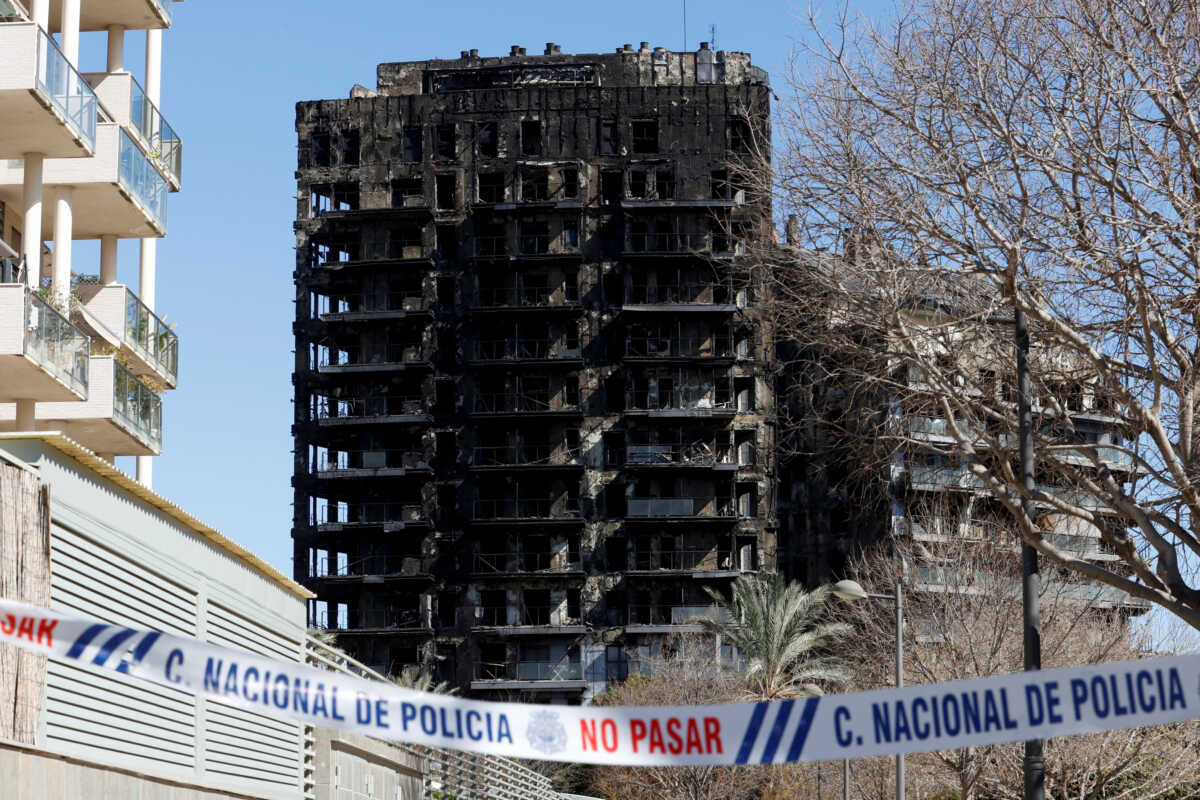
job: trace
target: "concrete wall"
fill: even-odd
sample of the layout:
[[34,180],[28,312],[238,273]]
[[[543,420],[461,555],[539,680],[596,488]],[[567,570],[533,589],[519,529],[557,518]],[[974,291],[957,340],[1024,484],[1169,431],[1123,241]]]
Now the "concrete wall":
[[425,765],[423,760],[394,745],[355,734],[319,728],[314,730],[314,800],[367,800],[372,797],[386,800],[419,800],[423,795]]

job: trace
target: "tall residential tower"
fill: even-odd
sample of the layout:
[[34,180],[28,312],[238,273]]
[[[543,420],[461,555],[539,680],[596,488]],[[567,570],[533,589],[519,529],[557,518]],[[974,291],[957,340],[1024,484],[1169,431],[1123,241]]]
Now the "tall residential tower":
[[309,620],[338,632],[340,644],[383,671],[417,663],[474,692],[573,702],[628,674],[670,635],[700,628],[696,620],[715,613],[705,587],[722,589],[743,572],[775,569],[773,390],[764,369],[771,342],[755,310],[761,294],[738,260],[740,233],[766,222],[768,208],[746,195],[731,164],[766,133],[770,91],[765,73],[743,52],[673,52],[643,44],[607,54],[567,55],[552,43],[538,56],[515,46],[509,55],[381,64],[376,92],[356,86],[348,99],[298,103],[295,421],[295,577],[316,592]]

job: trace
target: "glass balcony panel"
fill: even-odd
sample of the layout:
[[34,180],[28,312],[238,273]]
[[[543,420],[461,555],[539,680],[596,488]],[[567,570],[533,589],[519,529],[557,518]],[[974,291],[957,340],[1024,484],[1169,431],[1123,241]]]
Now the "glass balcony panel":
[[126,131],[122,129],[120,133],[119,167],[118,178],[121,185],[135,200],[160,228],[165,230],[167,221],[167,202],[168,186],[166,181]]
[[79,394],[87,395],[90,342],[88,337],[70,323],[68,319],[32,292],[26,292],[24,354],[35,361]]
[[148,146],[152,159],[165,172],[173,178],[173,182],[178,185],[181,181],[182,155],[182,141],[162,116],[160,111],[147,96],[144,90],[136,81],[131,79],[132,86],[131,101],[131,120],[134,127]]
[[[52,38],[39,28],[37,54],[37,88],[92,150],[95,150],[98,101],[93,90],[70,63]],[[0,8],[0,19],[4,10]]]
[[517,663],[517,680],[538,680],[553,681],[582,680],[581,663],[576,661],[561,661],[556,663],[548,662],[524,661]]
[[125,313],[125,341],[144,359],[170,378],[172,385],[177,381],[178,361],[178,336],[134,294],[126,290]]
[[114,417],[119,423],[137,436],[150,443],[155,450],[161,449],[162,432],[161,425],[161,398],[119,363],[114,363],[114,386],[113,403]]

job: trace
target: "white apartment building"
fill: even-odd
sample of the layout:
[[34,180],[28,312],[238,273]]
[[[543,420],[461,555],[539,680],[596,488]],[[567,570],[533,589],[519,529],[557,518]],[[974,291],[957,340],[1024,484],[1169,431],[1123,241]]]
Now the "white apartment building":
[[[58,430],[110,462],[116,456],[137,456],[137,480],[151,487],[153,457],[162,451],[161,391],[177,386],[178,338],[154,311],[158,239],[167,234],[167,196],[180,188],[182,143],[160,112],[163,34],[171,23],[171,0],[0,0],[0,431]],[[140,240],[139,280],[136,288],[117,283],[117,242],[124,237]],[[128,30],[145,31],[144,86],[126,69],[125,37]],[[107,37],[106,62],[90,72],[80,62],[80,36],[88,31]],[[74,240],[99,239],[100,263],[88,265],[73,257]]]

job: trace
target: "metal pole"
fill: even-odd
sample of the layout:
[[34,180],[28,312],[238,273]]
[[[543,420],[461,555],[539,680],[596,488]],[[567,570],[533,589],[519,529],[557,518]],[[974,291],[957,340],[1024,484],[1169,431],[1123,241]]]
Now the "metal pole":
[[[1035,489],[1035,472],[1032,421],[1032,392],[1029,362],[1029,337],[1028,322],[1023,311],[1017,308],[1014,300],[1014,320],[1019,401],[1019,454],[1025,496],[1022,501],[1022,511],[1029,520],[1034,518],[1033,502],[1030,498]],[[1023,626],[1024,667],[1026,671],[1041,670],[1038,554],[1034,548],[1022,542]],[[1023,770],[1025,800],[1044,800],[1044,755],[1042,738],[1025,741]]]
[[850,761],[848,758],[843,760],[843,800],[850,800]]
[[822,781],[822,763],[818,761],[817,766],[817,800],[823,800]]
[[[903,639],[903,611],[902,588],[901,583],[898,579],[895,588],[896,634],[896,651],[895,655],[896,669],[896,688],[902,688],[904,684]],[[896,759],[896,800],[905,800],[905,763],[903,754],[897,754]]]

